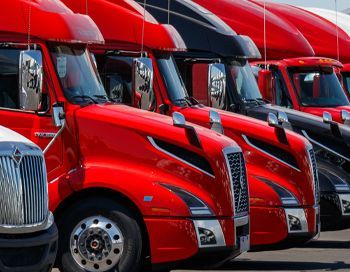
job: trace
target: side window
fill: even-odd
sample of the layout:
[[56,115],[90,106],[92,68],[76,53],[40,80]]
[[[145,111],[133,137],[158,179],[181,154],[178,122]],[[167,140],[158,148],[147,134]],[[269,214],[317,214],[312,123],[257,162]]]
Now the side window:
[[275,97],[275,101],[276,105],[277,105],[289,108],[293,108],[293,106],[292,101],[287,89],[283,76],[279,70],[274,70],[273,73],[274,81]]
[[95,55],[97,62],[97,66],[104,86],[107,93],[110,98],[119,103],[130,105],[132,104],[132,66],[133,58],[131,57],[107,56]]
[[20,50],[16,49],[0,49],[0,107],[5,108],[15,109],[19,109],[19,91],[18,87],[19,77],[19,60]]
[[192,67],[192,96],[200,103],[208,106],[210,100],[208,90],[208,64],[199,63],[197,64],[193,64]]
[[[16,109],[20,109],[19,96],[19,65],[20,49],[4,49],[0,49],[0,108]],[[40,105],[40,112],[47,112],[49,108],[50,102],[48,91],[48,86],[46,80],[43,81],[42,99]]]

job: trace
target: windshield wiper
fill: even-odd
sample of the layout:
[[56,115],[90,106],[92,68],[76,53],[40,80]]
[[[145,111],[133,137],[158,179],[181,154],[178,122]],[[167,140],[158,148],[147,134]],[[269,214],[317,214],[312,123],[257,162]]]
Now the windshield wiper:
[[93,95],[94,98],[102,99],[108,102],[108,101],[112,100],[106,95]]
[[93,97],[86,95],[75,95],[69,98],[72,99],[79,99],[86,100],[86,99],[90,100],[91,103],[98,104],[98,100],[97,102]]
[[191,106],[192,104],[189,98],[187,97],[182,97],[184,98],[175,99],[174,101],[175,103],[178,102],[182,104],[187,104],[185,105]]

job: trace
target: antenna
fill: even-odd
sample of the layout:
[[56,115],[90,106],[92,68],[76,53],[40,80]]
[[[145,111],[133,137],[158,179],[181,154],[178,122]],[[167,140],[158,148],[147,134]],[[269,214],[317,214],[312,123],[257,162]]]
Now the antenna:
[[88,8],[89,8],[88,4],[88,0],[86,0],[85,3],[86,15],[88,15]]
[[32,1],[30,0],[28,4],[29,5],[28,18],[28,35],[27,39],[28,49],[29,51],[30,49],[31,33],[30,35],[31,31],[31,15]]
[[263,25],[264,29],[264,61],[265,69],[267,69],[267,43],[266,26],[266,0],[264,0],[264,7],[263,5],[264,13],[264,27]]
[[141,48],[141,57],[143,57],[144,45],[144,40],[145,24],[146,8],[146,0],[144,0],[143,7],[143,18],[142,27]]
[[168,22],[166,23],[170,24],[170,1],[172,0],[168,0]]
[[336,23],[336,32],[337,48],[337,59],[339,62],[340,56],[339,41],[339,34],[338,19],[338,9],[337,0],[335,0],[335,7]]

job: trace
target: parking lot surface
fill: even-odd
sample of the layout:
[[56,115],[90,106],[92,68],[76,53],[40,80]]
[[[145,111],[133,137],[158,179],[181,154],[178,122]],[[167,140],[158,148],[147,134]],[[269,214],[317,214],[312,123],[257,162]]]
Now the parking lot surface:
[[[335,271],[339,272],[350,271],[350,230],[344,230],[346,231],[332,232],[328,232],[322,233],[318,241],[313,241],[301,247],[287,250],[265,252],[247,253],[242,255],[235,260],[221,268],[216,270],[205,270],[210,272],[225,271],[281,271],[285,272],[306,271]],[[175,270],[171,272],[191,272],[196,270]],[[57,269],[53,272],[60,272]]]

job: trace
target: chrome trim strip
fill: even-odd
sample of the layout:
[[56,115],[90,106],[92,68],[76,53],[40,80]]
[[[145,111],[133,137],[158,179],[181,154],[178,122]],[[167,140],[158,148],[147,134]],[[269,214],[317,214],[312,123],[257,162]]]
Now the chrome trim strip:
[[[193,220],[193,222],[195,229],[197,237],[198,245],[199,248],[221,247],[222,247],[226,246],[225,237],[221,226],[218,220],[214,219],[216,220]],[[200,237],[198,228],[204,228],[210,230],[214,233],[216,241],[216,244],[210,245],[201,245],[200,241]]]
[[49,229],[52,225],[54,221],[54,217],[52,213],[50,211],[47,217],[44,222],[43,222],[36,224],[28,225],[30,224],[18,225],[1,225],[0,228],[0,233],[3,234],[18,234],[31,233]]
[[147,137],[147,138],[154,148],[155,148],[165,154],[171,157],[176,159],[176,160],[180,161],[185,164],[186,164],[195,169],[213,178],[215,178],[215,176],[196,166],[187,161],[184,160],[169,152],[163,149],[156,144],[152,137],[148,136]]
[[299,172],[301,172],[301,170],[284,161],[269,153],[261,149],[250,142],[246,135],[242,134],[243,139],[245,140],[247,144],[263,153],[266,155],[267,155],[282,163],[287,166],[290,167]]
[[309,137],[307,133],[305,133],[307,132],[303,130],[301,131],[304,137],[312,143],[319,146],[320,147],[334,154],[335,155],[340,157],[347,161],[350,161],[350,158],[348,158],[331,149],[316,141]]

